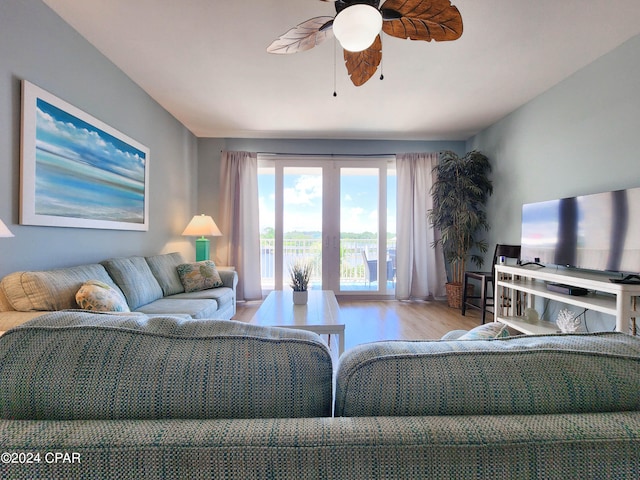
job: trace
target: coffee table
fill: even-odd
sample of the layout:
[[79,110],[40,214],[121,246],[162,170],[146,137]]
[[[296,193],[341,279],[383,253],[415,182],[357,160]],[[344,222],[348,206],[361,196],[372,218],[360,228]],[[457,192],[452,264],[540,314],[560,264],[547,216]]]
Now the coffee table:
[[262,326],[293,328],[311,331],[321,335],[337,335],[339,355],[344,352],[345,340],[345,324],[341,320],[339,307],[333,291],[321,290],[308,290],[308,303],[304,305],[293,305],[292,291],[271,291],[249,323]]

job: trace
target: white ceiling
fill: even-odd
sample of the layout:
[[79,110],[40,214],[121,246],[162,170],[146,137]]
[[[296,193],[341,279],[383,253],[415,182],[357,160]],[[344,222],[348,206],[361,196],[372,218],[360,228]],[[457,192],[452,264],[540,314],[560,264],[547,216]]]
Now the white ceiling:
[[[49,6],[198,137],[465,140],[640,32],[640,2],[634,0],[452,0],[463,16],[464,32],[458,41],[440,43],[402,40],[383,35],[383,82],[376,76],[359,88],[351,85],[339,51],[336,56],[333,39],[308,51],[290,55],[267,54],[266,47],[288,29],[314,16],[335,15],[334,3],[307,0],[43,0]],[[334,59],[336,59],[336,95],[334,99]]]

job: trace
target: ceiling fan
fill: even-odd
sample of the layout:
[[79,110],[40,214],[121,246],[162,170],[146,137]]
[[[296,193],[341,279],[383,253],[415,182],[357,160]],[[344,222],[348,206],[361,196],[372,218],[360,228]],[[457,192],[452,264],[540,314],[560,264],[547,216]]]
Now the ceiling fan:
[[354,86],[361,86],[373,76],[382,60],[382,43],[380,35],[381,31],[396,38],[429,41],[449,41],[458,39],[462,35],[463,25],[459,10],[448,0],[386,0],[380,7],[380,0],[335,0],[336,17],[322,16],[312,18],[289,30],[269,45],[267,52],[277,54],[290,54],[308,50],[334,36],[338,39],[344,51],[344,58],[348,73]]

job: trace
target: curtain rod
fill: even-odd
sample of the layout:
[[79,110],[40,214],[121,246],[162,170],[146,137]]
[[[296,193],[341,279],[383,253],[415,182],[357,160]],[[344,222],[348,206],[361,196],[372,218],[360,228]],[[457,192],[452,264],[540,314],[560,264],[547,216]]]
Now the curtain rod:
[[386,157],[396,157],[396,153],[382,153],[376,154],[370,153],[366,154],[352,153],[291,153],[269,152],[255,152],[259,155],[270,156],[285,156],[308,157],[375,157],[379,158]]

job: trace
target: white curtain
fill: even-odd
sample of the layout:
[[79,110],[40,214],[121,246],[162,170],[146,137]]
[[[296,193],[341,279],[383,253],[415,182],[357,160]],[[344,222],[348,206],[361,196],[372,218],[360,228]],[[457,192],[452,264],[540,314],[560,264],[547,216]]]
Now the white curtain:
[[219,209],[220,229],[223,235],[216,243],[217,261],[225,265],[235,266],[239,279],[237,290],[237,299],[242,300],[257,300],[262,298],[260,262],[259,209],[257,174],[257,153],[223,151],[221,159]]
[[396,164],[397,172],[397,222],[396,299],[405,300],[413,298],[422,299],[445,296],[446,272],[442,247],[432,248],[436,233],[428,219],[428,211],[434,206],[430,193],[433,180],[433,169],[438,163],[438,153],[411,153],[398,155]]

